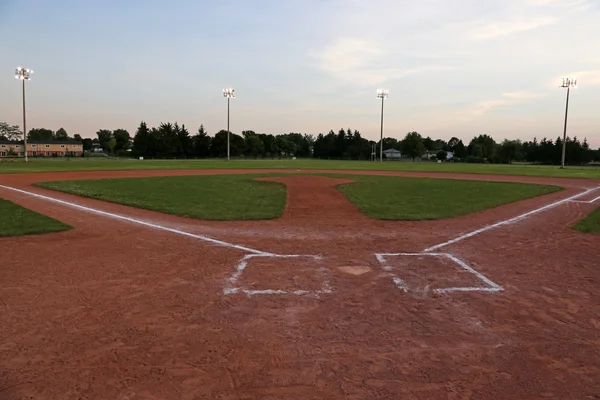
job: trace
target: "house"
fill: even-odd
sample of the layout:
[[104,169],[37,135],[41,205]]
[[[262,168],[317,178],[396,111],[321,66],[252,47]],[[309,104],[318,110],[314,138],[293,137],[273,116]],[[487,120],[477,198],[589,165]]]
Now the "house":
[[388,149],[383,151],[384,157],[387,159],[400,159],[401,157],[401,153],[399,150],[393,149]]
[[[26,150],[28,157],[48,157],[81,156],[83,153],[83,147],[82,142],[76,141],[28,141]],[[0,158],[9,157],[24,157],[25,150],[23,141],[0,141]]]
[[[430,160],[437,156],[437,153],[441,150],[427,150],[422,156],[423,159],[428,159]],[[453,158],[454,157],[454,153],[449,151],[447,151],[446,160],[447,161]]]
[[104,152],[104,151],[100,143],[92,143],[91,153],[100,153]]

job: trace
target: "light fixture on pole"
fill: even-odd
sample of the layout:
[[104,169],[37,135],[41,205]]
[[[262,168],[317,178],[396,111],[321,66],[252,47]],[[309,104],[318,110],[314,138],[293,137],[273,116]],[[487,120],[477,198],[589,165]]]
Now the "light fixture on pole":
[[384,89],[379,89],[377,92],[377,97],[382,99],[381,100],[381,121],[380,142],[380,162],[384,161],[383,160],[383,117],[384,103],[384,99],[388,97],[389,93],[388,90]]
[[566,148],[566,143],[567,123],[568,109],[570,89],[572,88],[576,88],[577,84],[577,80],[569,78],[563,78],[563,84],[559,87],[567,88],[566,105],[564,125],[563,141],[562,146],[561,164],[561,168],[565,168]]
[[227,160],[231,159],[230,158],[230,129],[229,125],[230,115],[230,100],[231,98],[235,98],[234,91],[236,90],[229,88],[225,89],[223,89],[223,96],[227,98]]
[[23,125],[24,147],[24,151],[25,161],[28,162],[27,147],[27,141],[26,118],[26,108],[25,85],[25,81],[30,80],[32,75],[34,71],[26,68],[19,67],[15,69],[15,78],[22,81],[22,86],[23,108]]

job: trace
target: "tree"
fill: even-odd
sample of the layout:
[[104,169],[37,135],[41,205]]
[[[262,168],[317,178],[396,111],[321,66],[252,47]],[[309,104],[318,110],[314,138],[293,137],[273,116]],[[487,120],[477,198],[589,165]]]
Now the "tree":
[[108,150],[110,154],[114,154],[116,145],[116,140],[113,136],[106,144]]
[[476,137],[472,139],[468,147],[468,151],[470,155],[477,157],[486,159],[491,162],[494,157],[496,148],[496,143],[493,138],[488,135],[484,134]]
[[459,159],[465,158],[468,154],[467,149],[461,140],[455,137],[453,137],[448,141],[447,146],[447,147],[453,154],[453,156]]
[[83,139],[80,134],[75,134],[73,137],[74,140],[81,142],[83,141]]
[[434,141],[429,137],[425,137],[427,138],[423,139],[423,144],[425,148],[425,149],[429,151],[434,150]]
[[52,130],[43,128],[33,128],[28,132],[27,137],[29,141],[50,141],[55,140],[55,134]]
[[442,161],[446,161],[448,154],[446,151],[442,150],[441,150],[437,152],[436,157],[437,159]]
[[[212,140],[211,149],[211,154],[216,157],[226,157],[227,153],[227,130],[220,130],[215,136]],[[236,134],[230,132],[230,155],[233,157],[241,155],[244,148],[245,143],[243,137]]]
[[68,134],[65,129],[61,127],[61,128],[57,130],[54,136],[54,139],[57,141],[65,141],[69,140],[69,138]]
[[152,150],[155,148],[151,142],[152,140],[150,130],[147,125],[144,121],[142,121],[136,131],[133,141],[133,151],[137,156],[148,157],[155,156],[155,154]]
[[0,122],[0,139],[5,140],[16,140],[20,139],[23,134],[18,125],[12,125],[12,126],[5,122]]
[[114,131],[113,132],[113,136],[116,142],[115,147],[115,151],[128,150],[130,147],[130,143],[131,139],[130,135],[128,131],[124,129],[118,129]]
[[188,131],[183,124],[180,128],[176,122],[174,125],[174,129],[177,136],[178,144],[177,156],[182,157],[186,157],[193,154],[193,143]]
[[201,125],[196,135],[192,139],[194,148],[194,152],[195,156],[205,158],[210,156],[211,138],[205,131],[203,125]]
[[83,140],[82,138],[82,146],[84,151],[88,151],[92,150],[93,146],[92,145],[93,142],[92,139],[88,138],[84,138]]
[[242,131],[242,136],[244,137],[245,145],[245,151],[244,151],[247,156],[251,156],[256,158],[260,155],[264,153],[264,145],[262,141],[258,135],[253,131]]
[[498,151],[498,155],[500,163],[512,163],[512,161],[518,158],[521,148],[521,142],[514,140],[509,140],[505,139],[499,146]]
[[425,149],[421,135],[417,132],[409,132],[401,142],[400,146],[403,153],[412,158],[413,162],[417,157],[420,157],[425,151]]
[[108,144],[108,143],[113,137],[112,131],[103,129],[96,132],[99,143],[105,151],[109,149]]

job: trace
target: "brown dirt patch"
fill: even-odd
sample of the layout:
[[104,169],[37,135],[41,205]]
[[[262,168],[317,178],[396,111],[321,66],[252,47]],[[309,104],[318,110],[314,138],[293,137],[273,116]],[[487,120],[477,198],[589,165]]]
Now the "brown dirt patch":
[[[223,294],[223,289],[246,252],[89,213],[2,189],[0,196],[75,226],[75,230],[54,235],[1,239],[2,263],[0,350],[0,399],[341,399],[587,399],[600,394],[598,263],[599,236],[577,234],[568,227],[596,206],[582,203],[567,203],[514,224],[494,229],[444,248],[505,288],[505,292],[418,296],[399,290],[375,257],[375,253],[415,252],[486,225],[517,215],[600,184],[596,181],[471,175],[384,173],[377,174],[535,182],[564,185],[565,191],[450,220],[418,222],[372,221],[340,198],[332,178],[285,177],[290,189],[286,216],[275,221],[219,222],[196,221],[29,187],[30,183],[40,180],[246,172],[236,171],[133,171],[0,176],[0,183],[182,230],[279,254],[322,255],[332,293],[318,296]],[[249,269],[239,280],[266,288],[305,288],[319,281],[312,281],[315,267],[282,259]],[[448,267],[423,265],[409,266],[417,287],[430,278],[455,280],[461,275],[447,275]],[[368,267],[372,271],[358,275],[346,272]],[[356,174],[360,171],[319,171]]]

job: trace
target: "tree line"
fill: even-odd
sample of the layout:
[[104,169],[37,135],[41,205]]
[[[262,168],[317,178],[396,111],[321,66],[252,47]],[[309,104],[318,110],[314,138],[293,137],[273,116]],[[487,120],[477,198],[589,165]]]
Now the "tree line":
[[[71,136],[62,128],[56,131],[43,128],[32,128],[27,135],[28,140],[81,141],[85,151],[89,151],[96,145],[110,155],[152,158],[219,158],[227,156],[227,131],[221,130],[211,137],[202,125],[192,135],[184,125],[167,122],[151,128],[145,122],[141,122],[133,137],[124,129],[109,130],[103,129],[97,131],[96,138],[83,138],[78,134]],[[526,162],[541,164],[561,164],[562,138],[525,141],[508,139],[498,142],[486,134],[475,136],[465,145],[461,139],[454,137],[447,141],[423,136],[413,130],[400,139],[388,137],[383,138],[383,150],[394,149],[400,151],[403,157],[415,160],[423,158],[478,163],[499,163]],[[230,132],[230,155],[236,158],[276,158],[299,157],[303,158],[368,160],[379,157],[379,142],[365,139],[359,131],[348,128],[317,135],[290,133],[276,135],[260,133],[250,130],[242,131],[240,135]],[[592,150],[585,138],[581,141],[576,137],[567,137],[566,150],[566,163],[571,165],[600,161],[600,149]],[[0,122],[0,140],[18,140],[23,136],[18,126]]]

